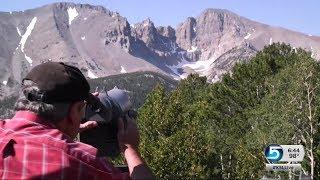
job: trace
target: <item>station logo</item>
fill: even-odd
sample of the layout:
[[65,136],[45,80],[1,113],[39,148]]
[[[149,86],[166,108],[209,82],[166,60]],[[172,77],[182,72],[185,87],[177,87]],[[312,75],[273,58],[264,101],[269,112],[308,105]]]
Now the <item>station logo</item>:
[[270,171],[288,171],[290,170],[297,171],[301,170],[301,164],[300,164],[303,160],[305,154],[303,145],[287,145],[269,144],[271,145],[267,146],[264,152],[265,153],[265,157],[267,161],[266,165],[266,169]]

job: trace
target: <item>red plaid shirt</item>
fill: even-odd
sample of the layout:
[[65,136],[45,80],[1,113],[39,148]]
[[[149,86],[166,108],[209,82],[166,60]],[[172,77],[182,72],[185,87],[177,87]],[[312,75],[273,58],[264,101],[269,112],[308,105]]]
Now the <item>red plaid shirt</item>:
[[0,177],[3,179],[128,179],[129,177],[127,173],[122,174],[109,162],[103,158],[96,157],[97,149],[91,146],[79,142],[75,142],[66,135],[61,132],[52,125],[43,120],[34,113],[26,111],[18,111],[12,119],[0,121]]

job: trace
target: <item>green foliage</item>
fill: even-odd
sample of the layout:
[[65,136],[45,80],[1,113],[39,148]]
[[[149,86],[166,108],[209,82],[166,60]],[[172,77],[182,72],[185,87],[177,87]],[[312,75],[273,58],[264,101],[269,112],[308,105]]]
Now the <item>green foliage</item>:
[[[244,144],[249,154],[253,154],[262,155],[263,148],[272,143],[283,144],[300,144],[304,145],[307,152],[303,168],[310,173],[311,169],[309,158],[310,155],[316,153],[316,148],[319,143],[311,142],[317,136],[319,109],[317,101],[319,94],[319,64],[312,59],[307,52],[299,50],[298,53],[285,55],[290,57],[290,63],[286,58],[277,57],[281,60],[272,65],[279,68],[272,72],[278,72],[265,78],[264,85],[267,93],[257,106],[245,111],[249,117],[248,121],[251,126],[251,130],[247,132],[244,140]],[[257,172],[256,166],[245,167],[244,177],[248,178],[247,175],[251,175]],[[245,164],[251,161],[243,161],[240,157],[239,161]],[[309,130],[312,125],[315,131]],[[260,173],[264,169],[260,167]],[[312,113],[312,115],[309,114],[309,109]],[[312,92],[307,92],[310,90],[315,90]],[[263,156],[259,156],[262,161]],[[309,93],[310,98],[307,97]],[[260,149],[259,153],[256,152]]]
[[204,94],[207,88],[206,78],[200,77],[196,75],[191,75],[186,80],[182,80],[177,89],[170,94],[166,94],[163,87],[159,86],[149,95],[144,105],[139,110],[139,116],[138,121],[141,132],[141,153],[159,178],[164,179],[190,179],[201,178],[205,179],[210,178],[219,177],[220,173],[217,166],[216,160],[215,149],[212,145],[214,140],[213,134],[208,129],[208,105],[204,98]]
[[[186,80],[182,80],[176,90],[167,95],[162,87],[157,87],[148,97],[145,103],[139,111],[139,123],[142,134],[142,143],[141,147],[142,153],[158,177],[162,179],[192,179],[197,178],[206,179],[210,178],[229,179],[258,179],[269,173],[265,172],[265,164],[264,150],[268,144],[274,143],[281,144],[303,144],[307,152],[303,166],[304,171],[308,173],[314,172],[314,177],[319,174],[319,97],[319,63],[312,59],[309,52],[299,49],[292,49],[289,45],[276,43],[266,47],[247,63],[236,64],[230,74],[226,74],[220,82],[211,85],[206,83],[206,79],[191,74]],[[288,173],[272,173],[286,178],[290,178]],[[309,157],[313,157],[313,164]]]

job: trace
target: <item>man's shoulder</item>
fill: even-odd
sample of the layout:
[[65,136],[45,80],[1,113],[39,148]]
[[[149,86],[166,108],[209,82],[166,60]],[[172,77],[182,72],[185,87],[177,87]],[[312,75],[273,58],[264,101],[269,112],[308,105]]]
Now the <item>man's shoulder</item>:
[[43,141],[41,142],[47,144],[48,146],[56,148],[58,150],[62,151],[68,155],[77,159],[84,161],[88,161],[92,160],[97,159],[96,154],[97,156],[97,150],[95,147],[85,144],[84,143],[72,140],[70,138],[66,138],[65,136],[56,137],[48,136],[46,135]]
[[76,161],[80,161],[84,163],[94,167],[101,170],[101,171],[114,172],[118,172],[118,170],[116,170],[112,163],[105,158],[97,156],[97,154],[98,150],[92,146],[79,142],[76,142],[72,143],[68,143],[67,148],[67,154],[73,157]]
[[108,159],[102,158],[97,156],[97,149],[92,146],[79,142],[75,141],[65,140],[56,140],[54,141],[47,141],[47,145],[48,149],[47,153],[52,154],[63,154],[66,158],[67,164],[77,167],[80,165],[91,172],[91,171],[110,172],[108,173],[117,172],[115,168],[112,163],[107,160]]

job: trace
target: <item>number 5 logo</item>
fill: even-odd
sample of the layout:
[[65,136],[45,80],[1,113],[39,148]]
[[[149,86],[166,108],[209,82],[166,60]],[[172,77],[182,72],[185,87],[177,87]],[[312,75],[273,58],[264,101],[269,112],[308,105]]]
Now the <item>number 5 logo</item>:
[[272,144],[268,146],[265,150],[265,157],[271,162],[276,162],[280,160],[282,158],[283,154],[283,150],[281,146],[276,144]]

